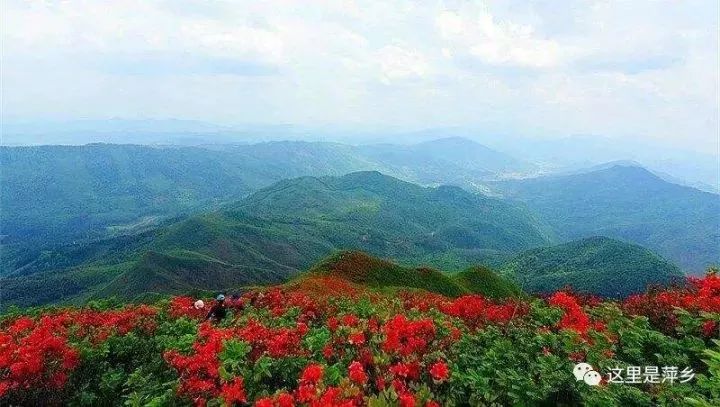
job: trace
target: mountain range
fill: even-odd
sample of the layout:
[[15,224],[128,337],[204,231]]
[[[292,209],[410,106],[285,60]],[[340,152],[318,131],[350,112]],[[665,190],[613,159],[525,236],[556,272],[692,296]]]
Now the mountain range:
[[98,144],[71,146],[0,147],[0,161],[3,167],[0,221],[4,245],[23,244],[44,245],[70,241],[89,240],[142,231],[170,217],[214,209],[223,203],[231,202],[283,179],[304,176],[341,175],[355,171],[376,170],[409,181],[427,185],[449,184],[467,186],[485,179],[493,179],[509,173],[518,173],[533,169],[531,165],[464,139],[445,139],[408,146],[401,145],[353,146],[334,143],[293,141],[238,145],[211,145],[203,147],[150,146]]
[[[553,245],[558,240],[550,226],[522,205],[473,193],[451,186],[423,187],[375,172],[358,172],[338,177],[302,177],[280,181],[220,209],[165,222],[161,226],[138,233],[96,241],[20,250],[8,259],[0,283],[4,288],[0,293],[3,304],[36,305],[61,301],[80,301],[98,295],[132,298],[146,293],[178,293],[198,289],[211,290],[285,281],[305,270],[331,253],[341,250],[359,250],[413,267],[431,266],[447,271],[461,271],[478,264],[494,265],[521,283],[526,273],[518,256]],[[644,265],[637,280],[611,293],[622,294],[636,291],[651,283],[661,284],[682,273],[658,256],[640,255],[623,242],[614,242],[614,255],[595,265],[581,260],[605,241],[595,240],[588,244],[555,248],[571,267],[561,273],[595,273],[596,293],[605,286],[612,287],[624,263],[638,262]],[[478,279],[467,275],[466,282]],[[570,285],[579,280],[565,279]]]
[[[12,263],[7,259],[4,285],[13,289],[3,291],[4,300],[33,291],[51,288],[57,299],[86,292],[82,280],[89,274],[119,279],[114,284],[122,287],[143,286],[133,292],[149,291],[160,279],[167,288],[195,284],[197,270],[210,270],[220,284],[276,282],[302,271],[335,249],[356,249],[417,264],[425,263],[458,269],[473,264],[507,256],[522,250],[547,244],[551,238],[544,233],[546,227],[525,210],[499,200],[468,192],[457,187],[426,188],[374,172],[358,172],[339,177],[302,177],[278,182],[220,210],[188,217],[136,235],[116,237],[95,242],[64,245],[51,250],[30,248],[18,252]],[[33,293],[30,298],[44,298],[44,294]]]
[[[609,296],[624,296],[652,284],[666,284],[685,272],[698,274],[720,260],[720,196],[675,183],[671,176],[646,170],[634,162],[620,161],[539,177],[542,168],[463,138],[447,138],[414,144],[347,145],[338,143],[293,141],[246,144],[215,144],[191,147],[94,144],[74,146],[0,147],[2,165],[1,224],[0,300],[9,304],[31,305],[82,300],[99,295],[117,295],[131,299],[144,293],[175,293],[287,281],[335,251],[352,250],[392,260],[411,268],[428,266],[451,273],[482,265],[492,267],[534,293],[571,285],[574,289]],[[467,281],[478,281],[478,273],[470,274]]]
[[616,165],[591,171],[559,176],[550,176],[493,183],[491,188],[499,195],[525,205],[550,225],[553,231],[562,242],[593,236],[606,236],[641,245],[654,251],[677,264],[685,271],[696,274],[702,273],[709,265],[717,264],[720,258],[720,196],[668,182],[647,170],[638,166]]

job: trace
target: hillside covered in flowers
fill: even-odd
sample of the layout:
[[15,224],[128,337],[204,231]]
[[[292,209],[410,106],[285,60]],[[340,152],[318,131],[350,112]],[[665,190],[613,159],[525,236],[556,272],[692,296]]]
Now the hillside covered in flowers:
[[[720,277],[711,274],[678,287],[652,291],[620,301],[603,300],[561,291],[546,297],[517,297],[493,299],[474,294],[452,298],[418,289],[379,290],[330,274],[319,274],[293,284],[251,290],[227,301],[228,315],[219,324],[205,321],[207,309],[214,301],[206,299],[204,309],[195,308],[195,298],[175,297],[144,305],[98,302],[79,308],[48,308],[6,313],[0,323],[0,405],[85,405],[312,406],[399,406],[406,407],[510,405],[690,405],[707,406],[720,404]],[[612,381],[611,371],[633,367],[677,368],[682,374],[670,380],[644,371],[639,383]],[[602,374],[602,381],[594,387],[572,376],[575,364],[584,361]]]

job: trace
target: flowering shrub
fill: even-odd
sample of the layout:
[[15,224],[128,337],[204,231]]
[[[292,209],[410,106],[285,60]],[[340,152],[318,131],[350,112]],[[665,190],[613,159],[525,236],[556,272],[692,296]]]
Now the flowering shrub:
[[[623,308],[628,314],[647,317],[653,327],[668,334],[675,334],[679,328],[688,329],[700,332],[706,337],[720,337],[720,329],[718,328],[720,320],[720,277],[715,274],[710,274],[703,278],[689,278],[686,286],[663,290],[659,289],[651,290],[646,293],[632,296],[624,301]],[[694,319],[683,318],[688,322],[681,327],[683,316],[692,315]]]
[[[714,275],[672,289],[652,290],[619,303],[558,292],[545,299],[534,298],[494,301],[474,294],[453,299],[418,291],[383,294],[327,278],[340,291],[336,294],[296,285],[251,291],[227,301],[228,317],[217,325],[203,320],[213,301],[205,301],[205,308],[197,309],[193,298],[177,297],[152,305],[104,309],[88,308],[32,311],[26,315],[5,316],[0,321],[0,405],[75,404],[179,404],[245,406],[345,406],[384,405],[394,406],[580,404],[683,404],[687,397],[700,402],[717,403],[717,393],[710,389],[703,352],[718,335],[720,284]],[[694,368],[700,380],[672,386],[647,383],[633,387],[605,383],[593,388],[574,380],[571,367],[581,360],[603,369],[631,364],[664,365],[671,362]]]

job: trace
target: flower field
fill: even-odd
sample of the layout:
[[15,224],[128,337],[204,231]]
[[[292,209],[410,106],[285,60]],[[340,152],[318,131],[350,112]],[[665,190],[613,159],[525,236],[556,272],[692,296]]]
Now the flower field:
[[[219,325],[203,321],[206,311],[193,308],[194,298],[177,297],[149,305],[127,305],[101,301],[82,308],[50,308],[8,313],[0,322],[0,405],[181,405],[328,406],[553,405],[720,405],[720,324],[720,277],[709,275],[678,288],[655,290],[617,302],[559,292],[545,298],[532,297],[494,301],[475,295],[451,298],[420,291],[378,292],[329,277],[320,282],[253,290],[227,302],[229,314]],[[676,367],[694,372],[683,381],[642,380],[638,383],[613,383],[606,372],[631,366]],[[572,373],[577,362],[587,362],[604,376],[597,387],[576,380]]]

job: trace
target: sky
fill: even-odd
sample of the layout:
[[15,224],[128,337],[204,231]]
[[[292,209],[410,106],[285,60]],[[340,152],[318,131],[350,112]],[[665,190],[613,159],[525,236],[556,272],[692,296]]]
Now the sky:
[[576,134],[600,135],[624,140],[656,142],[709,153],[718,152],[718,4],[717,0],[627,1],[348,1],[175,1],[28,1],[2,0],[1,108],[3,121],[147,118],[199,120],[228,125],[275,124],[353,128],[419,129],[449,127],[527,136],[560,137]]

